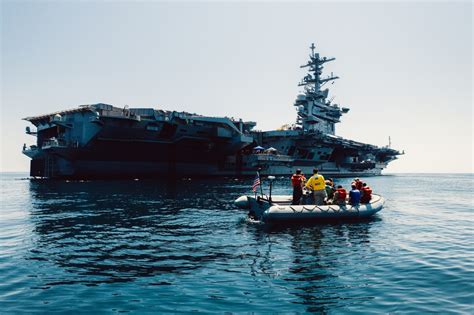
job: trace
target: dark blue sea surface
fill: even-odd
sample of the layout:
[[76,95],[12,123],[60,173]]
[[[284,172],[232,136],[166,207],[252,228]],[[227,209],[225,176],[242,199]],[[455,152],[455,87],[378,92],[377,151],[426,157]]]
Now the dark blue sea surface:
[[[41,313],[184,313],[193,312],[216,313],[230,312],[279,313],[455,313],[472,314],[474,299],[473,175],[405,174],[365,178],[375,191],[386,198],[385,208],[370,220],[293,226],[269,227],[246,219],[246,212],[234,207],[233,200],[243,194],[251,193],[252,179],[186,179],[168,182],[155,180],[92,181],[29,180],[26,174],[2,173],[1,179],[0,244],[0,314]],[[288,178],[276,180],[275,194],[290,194]],[[336,182],[348,186],[350,179],[340,179]]]

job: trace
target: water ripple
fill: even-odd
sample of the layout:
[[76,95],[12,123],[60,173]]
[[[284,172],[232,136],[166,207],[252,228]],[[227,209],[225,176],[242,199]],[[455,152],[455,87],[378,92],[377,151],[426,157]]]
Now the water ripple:
[[[172,182],[150,181],[45,181],[15,180],[25,175],[3,174],[0,182],[2,190],[2,207],[0,215],[0,305],[5,313],[133,312],[186,313],[190,312],[323,313],[472,313],[474,296],[474,258],[472,247],[474,217],[472,203],[473,175],[403,175],[368,178],[372,187],[387,198],[387,207],[373,219],[358,222],[269,227],[245,218],[245,214],[233,206],[232,201],[241,194],[248,193],[252,180],[191,180]],[[288,194],[288,179],[278,179],[273,187],[276,194]],[[451,188],[441,194],[434,193],[439,186]],[[340,179],[339,184],[348,185],[349,179]]]

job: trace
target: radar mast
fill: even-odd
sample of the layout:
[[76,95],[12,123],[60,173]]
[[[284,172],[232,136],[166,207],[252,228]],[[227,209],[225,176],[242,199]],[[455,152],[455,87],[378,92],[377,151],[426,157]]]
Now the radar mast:
[[334,56],[330,58],[320,56],[315,50],[316,47],[313,42],[310,47],[311,51],[308,62],[299,68],[308,68],[307,74],[298,85],[304,87],[305,93],[298,95],[297,99],[294,104],[297,108],[298,114],[296,124],[306,131],[315,131],[330,134],[335,134],[335,123],[339,122],[342,114],[348,112],[348,108],[341,108],[336,104],[331,103],[333,99],[328,100],[329,89],[322,90],[321,88],[328,82],[338,79],[340,77],[332,75],[322,78],[323,65],[328,62],[335,60]]

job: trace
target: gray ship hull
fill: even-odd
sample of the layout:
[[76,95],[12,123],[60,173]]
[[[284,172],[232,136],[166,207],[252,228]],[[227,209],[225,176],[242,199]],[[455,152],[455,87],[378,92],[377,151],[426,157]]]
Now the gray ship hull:
[[[59,179],[94,179],[117,178],[134,178],[132,179],[175,177],[183,178],[200,177],[254,177],[257,171],[263,176],[273,175],[280,176],[291,176],[294,172],[296,168],[300,168],[304,174],[312,174],[312,167],[291,166],[289,167],[271,167],[264,170],[258,168],[242,169],[221,169],[219,165],[215,163],[179,162],[172,163],[152,161],[118,161],[76,160],[73,162],[56,158],[54,167],[49,165],[48,176],[44,176],[43,168],[45,168],[45,163],[48,159],[41,161],[40,165],[34,165],[36,161],[32,161],[31,171],[30,175],[34,177],[45,177]],[[342,169],[327,169],[323,168],[319,168],[322,175],[329,177],[364,177],[381,175],[382,169],[374,169],[358,172]]]

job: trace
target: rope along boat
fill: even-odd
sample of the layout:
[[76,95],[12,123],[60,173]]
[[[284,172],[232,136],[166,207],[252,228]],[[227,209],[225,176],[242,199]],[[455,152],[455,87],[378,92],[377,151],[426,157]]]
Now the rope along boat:
[[278,195],[272,196],[268,196],[242,196],[236,199],[233,203],[239,208],[249,210],[249,216],[266,223],[274,222],[305,221],[310,220],[315,221],[319,220],[338,219],[349,219],[366,218],[372,216],[383,208],[385,200],[382,196],[373,194],[370,203],[356,206],[347,205],[343,206],[335,205],[292,205],[292,195]]

